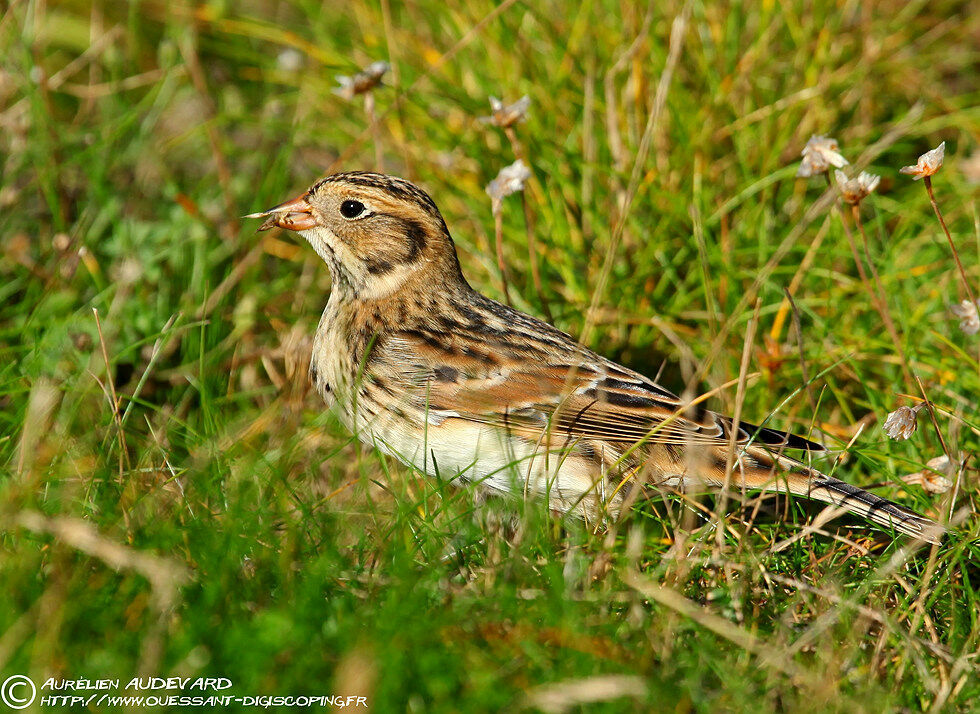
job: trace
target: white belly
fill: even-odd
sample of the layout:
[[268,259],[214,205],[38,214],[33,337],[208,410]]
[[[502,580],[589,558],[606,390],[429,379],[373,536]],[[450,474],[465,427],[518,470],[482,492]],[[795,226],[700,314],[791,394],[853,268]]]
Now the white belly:
[[446,480],[460,480],[497,493],[546,499],[550,507],[562,511],[575,511],[592,519],[617,511],[622,499],[621,494],[613,494],[603,474],[594,462],[566,450],[548,449],[508,434],[505,430],[453,417],[434,419],[423,430],[385,413],[380,413],[372,419],[358,419],[356,425],[350,424],[361,440],[431,476]]

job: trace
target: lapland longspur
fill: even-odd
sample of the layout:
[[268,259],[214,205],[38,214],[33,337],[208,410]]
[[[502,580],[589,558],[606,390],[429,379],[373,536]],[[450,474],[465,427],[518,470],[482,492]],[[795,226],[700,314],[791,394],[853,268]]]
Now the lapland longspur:
[[911,510],[818,471],[783,453],[787,450],[822,451],[822,447],[802,437],[741,422],[687,403],[655,382],[588,349],[549,324],[494,301],[474,290],[464,278],[448,228],[431,196],[406,180],[375,173],[349,172],[323,178],[297,198],[250,217],[266,217],[260,231],[276,226],[299,232],[328,265],[333,285],[314,339],[310,374],[316,389],[360,439],[430,474],[461,480],[492,492],[546,497],[551,508],[595,520],[617,515],[634,489],[653,496],[665,488],[719,487],[725,483],[731,443],[737,448],[729,480],[731,488],[786,492],[833,504],[906,534],[933,541],[940,537],[941,527]]

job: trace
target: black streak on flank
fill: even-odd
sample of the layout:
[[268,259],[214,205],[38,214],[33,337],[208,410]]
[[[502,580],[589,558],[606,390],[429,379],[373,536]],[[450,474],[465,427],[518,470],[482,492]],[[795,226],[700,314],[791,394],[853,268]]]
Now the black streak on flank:
[[331,393],[331,385],[322,378],[315,364],[311,362],[309,373],[312,382],[317,389],[322,389],[324,393]]
[[371,385],[375,388],[380,390],[390,396],[394,396],[394,392],[392,389],[385,381],[375,375],[371,377]]

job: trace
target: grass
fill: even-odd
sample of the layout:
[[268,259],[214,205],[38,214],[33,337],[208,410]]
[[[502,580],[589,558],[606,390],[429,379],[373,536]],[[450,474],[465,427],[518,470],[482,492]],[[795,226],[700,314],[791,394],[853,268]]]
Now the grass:
[[[0,10],[0,599],[0,673],[45,677],[224,676],[236,695],[366,695],[375,711],[498,711],[540,706],[556,711],[932,711],[977,709],[980,606],[976,509],[980,341],[961,332],[947,308],[964,296],[960,275],[925,191],[897,170],[945,139],[948,159],[932,185],[975,292],[980,284],[976,138],[980,132],[975,12],[964,2],[685,4],[474,2],[451,8],[424,0],[378,4],[131,2],[14,2]],[[471,283],[496,298],[503,294],[486,183],[515,158],[516,147],[535,173],[525,195],[542,286],[535,288],[520,196],[503,202],[503,247],[513,301],[635,368],[696,394],[736,378],[753,320],[743,418],[822,435],[842,456],[825,468],[939,518],[966,514],[942,546],[917,550],[855,519],[805,527],[820,511],[798,501],[730,502],[722,533],[711,501],[671,500],[645,505],[607,531],[552,519],[535,503],[502,505],[505,514],[475,512],[472,497],[356,444],[308,387],[305,360],[330,281],[315,255],[289,235],[259,234],[240,216],[290,197],[327,171],[380,167],[423,184],[444,210]],[[794,180],[800,149],[812,133],[834,135],[853,164],[883,176],[878,190],[860,205],[869,252],[906,358],[900,356],[855,266],[844,225],[860,241],[847,207],[835,210],[821,180]],[[381,58],[394,68],[374,97],[378,126],[369,126],[361,97],[348,104],[332,93],[333,79]],[[944,450],[965,461],[952,493],[936,496],[899,480]],[[936,409],[908,442],[889,441],[880,428],[887,413],[920,397],[915,376]],[[508,136],[481,122],[491,94],[511,101],[529,94],[531,116]],[[734,411],[737,389],[713,397],[715,409]],[[516,534],[503,527],[516,512],[523,524]],[[678,17],[671,72],[669,36]]]

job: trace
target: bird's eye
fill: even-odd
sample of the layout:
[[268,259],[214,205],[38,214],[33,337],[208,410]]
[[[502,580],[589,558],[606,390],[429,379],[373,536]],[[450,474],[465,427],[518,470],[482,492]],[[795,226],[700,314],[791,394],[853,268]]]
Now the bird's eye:
[[361,202],[354,200],[346,200],[341,203],[340,210],[341,214],[346,218],[351,219],[356,218],[365,212],[365,206]]

